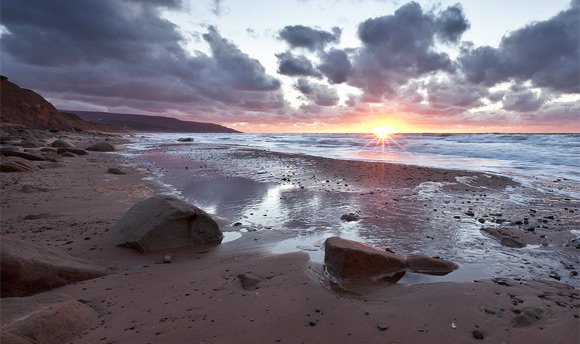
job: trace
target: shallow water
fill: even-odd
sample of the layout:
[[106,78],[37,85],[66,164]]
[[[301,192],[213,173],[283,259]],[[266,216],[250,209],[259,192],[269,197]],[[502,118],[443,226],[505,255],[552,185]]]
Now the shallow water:
[[[249,160],[239,153],[246,149],[238,146],[219,147],[214,145],[174,145],[171,141],[168,145],[153,144],[151,149],[138,153],[153,165],[160,179],[170,192],[177,193],[213,215],[226,233],[227,241],[234,240],[245,232],[272,230],[288,234],[288,239],[275,243],[269,250],[275,254],[300,250],[308,253],[314,262],[323,262],[322,242],[325,238],[336,235],[382,247],[389,247],[404,255],[417,252],[449,259],[459,263],[460,269],[446,276],[434,276],[407,274],[400,283],[416,283],[446,281],[466,281],[494,276],[529,277],[545,277],[554,272],[558,272],[563,281],[574,284],[578,282],[564,270],[564,266],[578,264],[579,251],[563,247],[563,242],[544,243],[548,246],[531,246],[521,249],[505,247],[480,232],[481,225],[463,212],[472,207],[483,213],[503,212],[506,219],[520,219],[530,206],[538,210],[537,219],[559,209],[557,223],[545,225],[566,232],[573,238],[578,222],[579,199],[562,197],[555,192],[547,193],[523,186],[510,187],[503,192],[477,188],[477,193],[461,193],[445,191],[446,184],[427,181],[413,188],[378,188],[371,192],[351,186],[347,191],[331,191],[316,187],[317,183],[326,184],[325,177],[304,189],[295,184],[280,181],[282,176],[290,175],[295,176],[308,175],[313,168],[298,155],[283,159],[278,156],[259,154],[257,159]],[[351,212],[361,213],[361,220],[356,222],[342,222],[340,215]],[[476,182],[471,175],[457,177],[454,184],[468,186]],[[573,213],[562,211],[563,207],[577,210]],[[548,237],[553,234],[547,228]]]

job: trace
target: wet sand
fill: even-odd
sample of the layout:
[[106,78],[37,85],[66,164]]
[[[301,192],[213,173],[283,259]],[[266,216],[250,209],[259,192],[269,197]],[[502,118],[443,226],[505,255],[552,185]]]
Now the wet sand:
[[[336,343],[391,343],[478,342],[473,333],[479,331],[487,342],[528,343],[570,343],[579,340],[579,298],[576,279],[563,263],[578,267],[578,252],[571,229],[577,219],[567,209],[578,211],[578,200],[557,199],[551,207],[534,203],[535,216],[528,216],[543,234],[523,239],[527,243],[547,243],[542,254],[501,245],[496,239],[481,234],[478,219],[517,221],[529,213],[530,204],[516,205],[504,189],[518,185],[503,177],[488,178],[482,174],[393,165],[349,162],[225,147],[183,145],[152,150],[139,158],[100,152],[68,159],[55,168],[20,174],[1,174],[2,235],[61,249],[114,270],[111,275],[63,287],[55,290],[76,297],[97,311],[101,323],[72,341],[76,343]],[[483,270],[478,278],[468,274],[454,282],[425,283],[433,280],[403,280],[398,285],[340,290],[329,284],[318,261],[321,254],[317,244],[325,236],[341,234],[382,246],[389,246],[404,254],[417,250],[456,260],[463,267],[483,259],[503,263],[511,256],[513,268]],[[223,231],[242,234],[240,238],[212,248],[172,250],[147,255],[113,246],[107,233],[132,204],[153,194],[172,191],[214,213]],[[538,307],[542,309],[542,319],[522,327],[518,316]],[[257,289],[243,289],[239,274],[251,274],[258,279]],[[362,219],[355,223],[341,223],[340,216],[347,212],[358,212]],[[109,167],[125,164],[126,175],[106,174]],[[157,185],[151,176],[174,186],[176,191]],[[172,264],[161,264],[165,254],[173,255]],[[548,276],[552,269],[561,278],[560,282]],[[510,274],[510,279],[490,279]]]

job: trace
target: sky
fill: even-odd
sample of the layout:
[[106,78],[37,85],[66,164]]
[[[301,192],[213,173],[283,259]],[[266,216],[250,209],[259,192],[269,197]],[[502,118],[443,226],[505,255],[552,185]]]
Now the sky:
[[461,1],[337,0],[293,0],[277,1],[255,0],[1,0],[0,5],[0,73],[21,86],[38,92],[60,109],[162,115],[188,120],[218,123],[246,132],[368,132],[377,127],[390,126],[401,132],[580,132],[580,0],[465,0]]

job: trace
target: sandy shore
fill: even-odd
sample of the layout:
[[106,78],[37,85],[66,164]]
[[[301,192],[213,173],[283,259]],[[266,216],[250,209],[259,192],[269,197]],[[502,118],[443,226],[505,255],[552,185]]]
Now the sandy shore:
[[[521,207],[508,207],[503,190],[515,184],[507,178],[486,176],[462,172],[383,164],[358,163],[262,152],[247,149],[237,150],[201,146],[192,153],[189,148],[168,155],[162,150],[148,151],[146,159],[139,159],[142,167],[134,165],[135,160],[113,153],[96,153],[67,159],[51,168],[28,173],[1,174],[2,235],[64,250],[73,255],[112,269],[114,274],[62,287],[55,290],[78,298],[97,311],[100,323],[75,339],[74,343],[330,343],[455,343],[476,342],[474,331],[482,334],[487,343],[573,343],[579,340],[579,293],[571,286],[576,280],[569,277],[563,284],[539,272],[538,278],[480,279],[460,282],[416,283],[337,290],[323,276],[321,267],[306,251],[272,255],[272,247],[297,237],[302,228],[342,226],[339,219],[342,212],[359,211],[363,227],[404,228],[404,232],[390,242],[396,249],[407,252],[417,248],[408,238],[422,237],[426,242],[444,241],[449,238],[425,239],[425,227],[453,227],[456,222],[472,225],[478,217],[493,212],[492,205],[505,204],[502,217],[511,221],[523,216]],[[175,185],[185,199],[197,198],[202,204],[214,197],[213,209],[223,230],[232,231],[244,228],[242,237],[213,248],[185,249],[144,255],[132,250],[112,246],[108,231],[134,203],[156,193],[167,191],[148,178],[155,171],[162,172],[161,180]],[[536,217],[557,216],[560,222],[545,229],[548,241],[569,265],[579,258],[570,244],[572,236],[565,228],[576,220],[557,208],[535,207]],[[461,259],[470,255],[455,254],[448,246],[422,244],[417,247],[429,253],[444,252],[447,257]],[[517,316],[539,307],[543,315],[537,322],[523,326]],[[245,290],[237,277],[241,274],[251,274],[260,280],[255,290]],[[423,182],[434,182],[448,193],[445,199],[421,191],[428,185]],[[287,195],[279,192],[276,197],[288,197],[285,202],[263,202],[272,187],[291,191]],[[321,206],[299,211],[300,204],[317,196]],[[117,176],[105,172],[112,166],[122,166],[127,174]],[[266,212],[268,207],[296,211],[290,220],[287,212]],[[520,240],[533,243],[542,239],[538,233]],[[201,188],[197,181],[213,180],[213,188]],[[172,264],[161,264],[165,254],[173,255]],[[560,266],[554,268],[562,276],[569,276],[569,271]],[[251,210],[242,209],[242,200],[247,200]],[[518,250],[497,245],[517,256]],[[479,213],[475,216],[464,215],[471,208]],[[278,222],[282,230],[266,230]],[[533,260],[526,272],[535,269]]]

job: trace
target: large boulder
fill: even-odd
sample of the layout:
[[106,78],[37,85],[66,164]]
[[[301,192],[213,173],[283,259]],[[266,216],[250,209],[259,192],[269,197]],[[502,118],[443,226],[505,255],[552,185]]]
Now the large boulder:
[[0,172],[28,172],[38,170],[37,166],[28,160],[17,157],[3,157],[0,161]]
[[96,324],[97,316],[96,312],[88,306],[69,296],[56,293],[45,293],[28,297],[1,298],[0,305],[2,310],[0,342],[4,344],[57,344],[70,342],[75,337]]
[[338,237],[332,237],[325,240],[325,255],[324,259],[327,271],[336,277],[347,279],[383,279],[394,283],[400,279],[404,274],[406,270],[406,266],[405,259],[400,255],[362,243],[345,239]]
[[445,260],[440,258],[417,254],[411,254],[406,257],[406,262],[409,269],[414,272],[431,275],[437,275],[441,276],[446,275],[451,272],[457,269],[458,265],[451,261]]
[[90,151],[105,152],[113,152],[115,151],[115,147],[109,143],[107,142],[100,142],[86,148],[86,150]]
[[45,291],[71,283],[99,277],[108,274],[109,270],[82,259],[73,257],[56,249],[36,246],[19,240],[3,237],[0,244],[0,267],[2,272],[1,277],[0,293],[1,297],[24,296]]
[[131,207],[120,221],[112,230],[113,240],[116,245],[135,248],[140,251],[145,253],[157,250],[199,245],[200,244],[217,244],[221,243],[223,236],[216,222],[204,211],[190,204],[171,196],[155,196],[138,203]]

